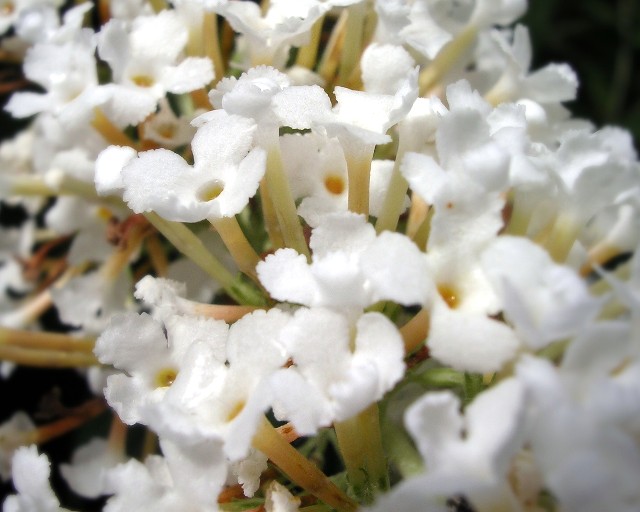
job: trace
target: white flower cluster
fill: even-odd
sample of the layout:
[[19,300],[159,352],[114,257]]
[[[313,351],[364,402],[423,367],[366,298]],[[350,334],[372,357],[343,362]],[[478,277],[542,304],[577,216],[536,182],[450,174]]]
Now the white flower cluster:
[[[640,168],[629,134],[612,126],[601,130],[573,117],[561,103],[574,99],[578,82],[569,65],[553,64],[532,72],[528,29],[514,24],[527,8],[526,0],[271,0],[258,3],[236,0],[112,0],[80,4],[61,13],[60,1],[14,0],[0,10],[1,50],[23,61],[24,76],[39,88],[14,93],[5,109],[17,118],[33,117],[28,128],[0,146],[0,199],[26,212],[20,227],[3,227],[0,239],[0,358],[5,379],[16,365],[82,368],[97,398],[69,412],[68,417],[38,426],[22,411],[0,426],[0,472],[17,490],[4,503],[4,512],[64,511],[49,483],[49,459],[34,446],[81,426],[107,408],[112,416],[110,435],[80,447],[60,472],[75,493],[88,498],[106,496],[105,512],[255,510],[274,512],[356,511],[637,511],[640,506]],[[136,459],[126,449],[128,425],[145,425],[150,440]],[[70,332],[50,333],[37,322],[52,306]]]

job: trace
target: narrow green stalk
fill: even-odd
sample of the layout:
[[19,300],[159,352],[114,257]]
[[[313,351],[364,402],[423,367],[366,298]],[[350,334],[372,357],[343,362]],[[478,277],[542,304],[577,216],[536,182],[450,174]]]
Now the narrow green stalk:
[[36,367],[57,368],[82,368],[99,365],[100,363],[92,353],[24,348],[16,346],[4,345],[0,345],[0,360],[13,362],[20,365]]
[[435,212],[434,208],[432,206],[428,211],[426,217],[417,229],[413,237],[412,236],[413,240],[420,249],[424,251],[427,246],[430,233],[431,221]]
[[38,349],[53,350],[65,352],[75,352],[92,354],[96,339],[89,337],[76,338],[65,334],[36,331],[23,330],[0,327],[0,346],[15,346],[20,348],[33,350]]
[[222,57],[219,38],[218,27],[218,21],[217,14],[213,12],[205,12],[203,22],[203,38],[204,54],[213,62],[215,77],[211,85],[215,85],[226,73],[225,63]]
[[349,141],[344,146],[348,172],[348,208],[350,211],[368,216],[369,212],[370,178],[371,163],[375,146],[370,144],[363,144],[356,141]]
[[383,449],[378,406],[374,403],[354,417],[344,421],[334,423],[334,427],[337,437],[340,450],[346,467],[349,484],[355,495],[365,504],[372,503],[377,494],[389,489],[389,479],[386,456]]
[[340,512],[354,512],[357,508],[357,504],[342,491],[316,466],[309,461],[285,440],[264,416],[257,432],[252,441],[253,447],[265,454],[278,468],[286,474],[293,483],[301,487]]
[[313,70],[317,59],[318,50],[321,37],[323,23],[324,21],[324,16],[323,16],[315,22],[311,30],[311,37],[309,43],[299,49],[296,59],[296,65],[312,70]]
[[190,259],[220,284],[223,289],[235,300],[240,304],[260,306],[265,304],[264,298],[258,291],[246,284],[238,281],[233,276],[212,253],[207,250],[200,239],[183,224],[165,220],[154,212],[149,212],[144,215],[152,225],[175,246],[177,250]]
[[554,261],[558,263],[564,263],[578,236],[579,228],[575,218],[571,213],[563,212],[557,218],[546,242],[545,247]]
[[445,45],[429,65],[420,73],[419,80],[419,85],[420,95],[424,96],[441,81],[444,75],[457,63],[464,52],[472,45],[476,38],[477,30],[475,26],[469,26],[460,33],[451,41]]
[[527,192],[515,190],[512,194],[511,205],[511,213],[507,224],[504,229],[504,233],[507,234],[517,236],[525,236],[528,230],[532,217],[533,211],[531,201],[527,201]]
[[231,217],[224,217],[217,219],[208,219],[214,227],[232,256],[238,268],[255,282],[259,284],[256,269],[257,264],[261,261],[260,258],[247,239],[242,230],[235,216]]
[[394,231],[396,230],[399,218],[402,212],[407,191],[409,187],[408,183],[399,170],[405,151],[402,137],[400,137],[399,145],[394,164],[392,173],[381,212],[377,219],[375,228],[378,234],[385,230]]
[[349,7],[346,24],[346,30],[343,48],[338,75],[338,84],[345,85],[348,81],[353,71],[358,64],[362,50],[366,12],[368,6],[366,2],[360,2]]
[[268,187],[264,178],[260,184],[260,198],[264,224],[273,250],[286,247],[282,234],[273,202],[270,197]]
[[333,83],[341,54],[342,47],[344,43],[344,35],[345,31],[348,12],[345,8],[341,13],[333,29],[328,42],[325,48],[317,69],[318,74],[323,78],[326,84],[325,89],[329,92],[330,87]]
[[266,181],[270,198],[274,207],[284,241],[287,246],[292,248],[309,259],[310,255],[303,231],[302,226],[298,217],[295,203],[283,166],[279,144],[270,144],[267,158]]

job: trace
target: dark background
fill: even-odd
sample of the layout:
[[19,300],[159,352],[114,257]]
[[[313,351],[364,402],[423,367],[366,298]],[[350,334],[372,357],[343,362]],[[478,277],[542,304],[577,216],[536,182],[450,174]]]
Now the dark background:
[[[578,100],[567,105],[578,116],[592,120],[596,125],[613,124],[625,127],[633,133],[637,149],[640,138],[640,81],[638,77],[640,41],[640,3],[636,0],[584,0],[580,2],[559,2],[555,0],[531,0],[529,13],[520,21],[529,27],[534,47],[534,70],[550,62],[567,62],[574,68],[580,79]],[[52,370],[48,371],[19,368],[9,381],[0,380],[0,421],[4,421],[14,411],[21,407],[32,413],[40,409],[41,398],[58,388],[60,400],[67,406],[77,405],[89,397],[83,378],[73,371]],[[4,104],[15,86],[22,86],[20,66],[0,63],[0,105]],[[71,448],[77,444],[77,434],[71,434],[41,447],[56,461],[68,461]],[[75,501],[60,483],[58,477],[54,475],[58,493],[67,506],[89,510],[98,506]],[[15,123],[3,111],[0,115],[0,137],[6,137],[26,122]],[[0,495],[11,491],[11,485],[0,485]]]

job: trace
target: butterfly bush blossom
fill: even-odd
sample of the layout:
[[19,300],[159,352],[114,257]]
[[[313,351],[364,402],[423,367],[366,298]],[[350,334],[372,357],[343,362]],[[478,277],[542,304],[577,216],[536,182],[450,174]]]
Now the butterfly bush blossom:
[[[0,425],[0,474],[15,490],[3,503],[4,512],[47,512],[84,509],[64,502],[66,495],[94,510],[98,498],[104,511],[323,511],[630,512],[640,510],[640,168],[630,134],[617,127],[598,128],[572,115],[564,103],[575,99],[579,79],[567,63],[533,69],[528,29],[516,22],[527,10],[526,0],[273,0],[260,3],[237,0],[109,0],[67,8],[52,0],[1,2],[2,55],[20,62],[31,88],[13,93],[4,110],[30,124],[0,146],[0,205],[22,212],[19,220],[0,227],[0,371],[10,387],[16,366],[76,369],[85,379],[91,399],[69,408],[64,391],[48,419],[20,409]],[[46,443],[77,429],[85,440],[67,460],[50,462]],[[49,325],[52,311],[63,327]]]

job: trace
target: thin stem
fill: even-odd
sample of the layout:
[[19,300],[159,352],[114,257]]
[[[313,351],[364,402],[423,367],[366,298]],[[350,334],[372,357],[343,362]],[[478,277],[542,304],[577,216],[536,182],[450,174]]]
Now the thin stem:
[[430,314],[427,308],[422,308],[418,314],[417,314],[399,330],[404,341],[406,355],[414,352],[422,346],[428,335],[430,319]]
[[283,166],[279,144],[271,144],[267,158],[266,181],[270,197],[275,210],[285,244],[294,249],[300,254],[304,254],[309,259],[310,255],[303,232],[302,226],[298,217],[295,203]]
[[345,8],[340,15],[336,24],[333,29],[320,61],[317,72],[324,80],[326,84],[326,88],[330,88],[333,83],[338,66],[340,57],[344,43],[345,34],[348,12]]
[[163,247],[157,234],[153,234],[146,239],[145,243],[148,255],[152,266],[157,275],[161,277],[167,276],[169,264]]
[[41,426],[36,430],[34,442],[39,444],[47,442],[71,431],[83,425],[90,420],[104,412],[107,408],[106,404],[102,398],[95,398],[75,408],[71,409],[66,417],[46,425]]
[[277,467],[287,475],[292,482],[301,487],[340,512],[351,512],[357,510],[357,504],[342,491],[319,469],[302,455],[283,438],[267,419],[263,418],[256,434],[253,439],[253,447],[265,454]]
[[458,62],[463,53],[472,45],[476,38],[477,30],[474,26],[469,26],[461,32],[451,41],[444,46],[429,65],[420,73],[419,80],[419,88],[421,96],[426,96],[442,79],[445,74],[451,69],[454,64]]
[[348,177],[348,208],[350,211],[368,216],[369,212],[370,179],[371,163],[375,146],[370,144],[363,144],[353,141],[346,145],[345,157],[347,161]]
[[190,310],[196,315],[219,320],[223,320],[227,323],[233,323],[246,315],[261,308],[254,306],[226,305],[211,304],[191,303],[193,304]]
[[557,218],[546,242],[545,247],[554,261],[561,263],[565,262],[577,238],[579,227],[574,216],[569,213],[561,213]]
[[8,345],[0,345],[0,360],[9,361],[26,366],[56,368],[81,368],[99,365],[100,363],[94,355],[84,352],[73,352],[39,349],[28,349],[20,347]]
[[387,461],[382,444],[378,406],[374,403],[352,418],[334,424],[339,447],[346,467],[349,484],[356,495],[366,504],[372,503],[377,493],[389,489],[389,481]]
[[248,283],[236,280],[233,276],[212,253],[208,251],[200,239],[184,225],[178,222],[167,221],[159,216],[154,212],[150,212],[144,215],[150,223],[172,243],[177,250],[190,259],[210,276],[217,281],[226,292],[240,304],[258,306],[264,306],[266,302],[264,295]]
[[278,220],[275,208],[271,199],[266,181],[264,178],[260,183],[260,194],[261,204],[265,228],[269,237],[273,249],[284,248],[285,244]]
[[121,130],[111,122],[100,108],[94,108],[94,117],[91,124],[107,142],[113,145],[123,146],[127,146],[135,148],[137,147],[136,143]]
[[432,218],[435,213],[435,209],[433,207],[426,209],[426,214],[420,225],[416,228],[415,232],[411,238],[422,251],[425,251],[427,246],[430,233],[431,225]]
[[362,50],[364,31],[364,22],[366,14],[367,4],[365,1],[349,6],[346,24],[346,29],[338,76],[338,83],[343,85],[347,84],[348,80],[359,61]]
[[120,274],[128,265],[131,258],[141,245],[143,240],[150,232],[150,225],[141,217],[142,223],[134,216],[134,220],[131,228],[128,232],[126,238],[111,255],[103,265],[100,271],[107,282],[115,281]]
[[400,138],[399,145],[390,181],[388,185],[386,194],[382,209],[376,221],[376,231],[378,234],[385,230],[395,231],[397,227],[398,221],[403,209],[406,196],[409,186],[407,181],[402,175],[400,171],[400,165],[405,152],[405,145],[401,136]]
[[309,43],[299,49],[296,59],[296,65],[312,70],[313,70],[317,59],[317,55],[322,32],[322,28],[324,20],[324,16],[323,16],[315,22],[311,30],[311,34]]
[[220,236],[223,242],[229,251],[239,269],[254,281],[259,284],[256,269],[257,264],[261,261],[260,258],[247,239],[240,226],[235,216],[231,217],[224,217],[217,219],[208,219]]
[[204,53],[206,57],[210,58],[213,63],[215,76],[214,81],[209,85],[213,86],[225,75],[226,71],[225,63],[222,57],[218,29],[218,18],[216,12],[205,12],[203,20],[203,37]]
[[95,339],[90,337],[76,338],[65,334],[23,330],[0,327],[0,346],[12,346],[27,349],[40,349],[67,352],[75,352],[92,354],[95,343]]

